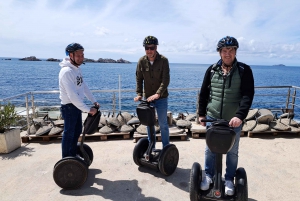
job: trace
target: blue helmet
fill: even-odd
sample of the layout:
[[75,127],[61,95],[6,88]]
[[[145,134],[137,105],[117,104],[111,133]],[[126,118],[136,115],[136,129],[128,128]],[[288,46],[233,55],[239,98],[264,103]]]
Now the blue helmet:
[[218,44],[217,45],[217,49],[215,49],[219,52],[222,48],[227,47],[236,47],[237,50],[239,47],[238,41],[233,37],[229,36],[227,36],[219,40]]
[[72,43],[68,45],[65,50],[66,54],[66,56],[69,56],[69,54],[78,50],[84,50],[83,46],[82,46],[78,43]]
[[156,37],[152,36],[149,36],[145,37],[145,38],[143,42],[143,46],[154,44],[152,45],[158,45],[158,39]]

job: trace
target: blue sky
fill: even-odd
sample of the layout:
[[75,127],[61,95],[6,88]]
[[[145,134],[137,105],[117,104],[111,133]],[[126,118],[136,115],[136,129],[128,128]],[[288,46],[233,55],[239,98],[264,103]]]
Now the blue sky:
[[144,54],[142,43],[145,36],[150,35],[156,36],[159,41],[158,51],[169,59],[169,63],[192,63],[209,64],[214,63],[220,58],[215,49],[219,39],[227,35],[233,36],[238,39],[240,46],[237,53],[238,60],[250,64],[272,65],[282,63],[286,65],[300,66],[300,0],[216,0],[182,0],[178,1],[172,0],[76,0],[6,0],[0,2],[0,57],[20,57],[35,56],[39,58],[56,58],[60,59],[65,57],[64,50],[69,43],[78,42],[84,46],[86,58],[96,59],[101,58],[124,59],[135,62]]

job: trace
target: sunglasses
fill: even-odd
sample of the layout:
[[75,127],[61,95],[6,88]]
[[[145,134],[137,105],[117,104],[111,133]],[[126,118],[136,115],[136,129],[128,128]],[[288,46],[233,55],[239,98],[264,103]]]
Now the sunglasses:
[[151,47],[147,46],[149,47],[145,46],[145,50],[155,50],[156,47],[154,46]]

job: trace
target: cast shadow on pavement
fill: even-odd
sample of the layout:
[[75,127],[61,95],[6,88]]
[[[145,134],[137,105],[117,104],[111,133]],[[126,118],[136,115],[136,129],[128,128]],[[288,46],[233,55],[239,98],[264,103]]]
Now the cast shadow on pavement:
[[154,197],[146,197],[142,193],[142,189],[138,185],[138,180],[122,180],[112,181],[105,179],[98,178],[95,176],[102,173],[102,171],[98,169],[89,169],[88,178],[84,185],[80,189],[72,190],[61,190],[60,193],[64,195],[76,196],[97,195],[109,200],[113,200],[118,201],[116,200],[129,201],[136,200],[143,201],[141,200],[157,201],[161,200]]
[[20,156],[28,156],[28,157],[32,156],[32,153],[35,152],[34,148],[27,148],[27,146],[28,144],[24,145],[23,145],[19,148],[7,154],[0,154],[0,158],[2,158],[2,160],[11,160],[16,158]]
[[175,171],[172,175],[166,176],[161,173],[160,172],[158,169],[154,169],[145,167],[140,167],[137,169],[141,172],[147,173],[159,178],[163,178],[166,182],[170,183],[174,186],[184,191],[189,192],[189,181],[190,169],[183,169],[179,167],[177,167]]

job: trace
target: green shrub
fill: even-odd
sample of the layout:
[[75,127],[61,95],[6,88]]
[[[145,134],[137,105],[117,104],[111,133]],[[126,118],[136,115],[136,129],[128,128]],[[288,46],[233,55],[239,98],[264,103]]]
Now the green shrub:
[[10,126],[16,123],[17,119],[18,119],[18,115],[16,114],[15,107],[13,104],[9,103],[5,105],[1,105],[0,103],[0,133],[4,133],[6,130],[10,129]]

